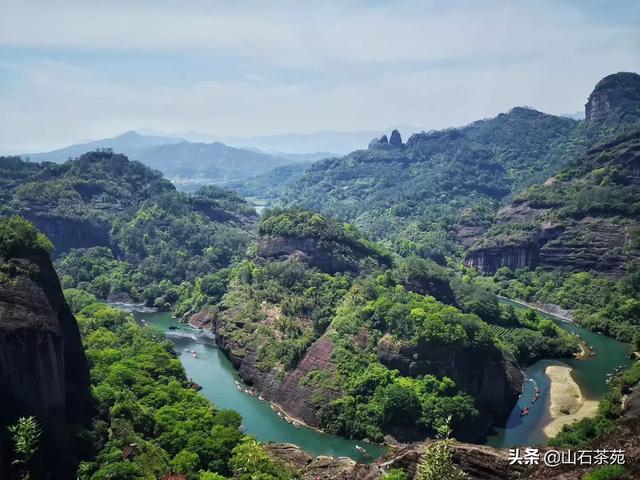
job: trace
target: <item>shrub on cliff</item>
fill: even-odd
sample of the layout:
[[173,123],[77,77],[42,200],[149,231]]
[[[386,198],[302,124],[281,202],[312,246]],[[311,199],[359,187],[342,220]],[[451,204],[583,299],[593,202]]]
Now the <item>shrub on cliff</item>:
[[258,225],[258,234],[263,235],[273,235],[291,238],[310,239],[315,240],[320,245],[328,250],[343,253],[356,258],[371,257],[383,264],[388,265],[392,263],[391,255],[381,247],[368,239],[360,230],[349,224],[342,224],[331,218],[314,212],[295,208],[293,209],[274,209],[266,212]]
[[17,251],[34,250],[49,253],[53,250],[53,246],[46,236],[39,232],[32,223],[19,216],[8,217],[0,218],[0,256],[6,257]]

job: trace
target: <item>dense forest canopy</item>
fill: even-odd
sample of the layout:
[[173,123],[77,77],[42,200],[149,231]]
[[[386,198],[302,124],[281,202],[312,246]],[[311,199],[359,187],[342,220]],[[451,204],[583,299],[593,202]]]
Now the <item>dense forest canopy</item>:
[[214,186],[207,186],[192,194],[178,192],[173,185],[160,174],[119,154],[107,150],[91,152],[63,164],[35,164],[12,157],[0,157],[0,171],[4,172],[2,192],[6,200],[0,208],[4,213],[17,213],[33,221],[54,243],[58,271],[66,288],[80,287],[102,298],[127,298],[164,308],[178,300],[178,288],[191,289],[197,278],[227,267],[235,257],[243,254],[252,236],[251,229],[256,217],[255,210],[233,192]]

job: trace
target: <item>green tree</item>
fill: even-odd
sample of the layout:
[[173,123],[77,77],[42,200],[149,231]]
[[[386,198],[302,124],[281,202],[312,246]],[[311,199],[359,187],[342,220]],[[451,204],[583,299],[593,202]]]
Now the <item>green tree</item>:
[[625,473],[625,469],[620,465],[605,465],[594,470],[586,474],[583,478],[583,480],[615,480],[621,477]]
[[97,298],[93,295],[83,290],[73,288],[69,288],[64,290],[64,295],[67,302],[73,313],[77,313],[81,310],[87,306],[97,302]]
[[16,424],[7,428],[12,436],[16,457],[12,464],[19,466],[21,478],[23,480],[27,480],[31,479],[30,463],[37,451],[40,437],[42,433],[37,421],[33,416],[20,418]]
[[399,469],[391,469],[384,478],[386,480],[408,480],[408,478],[406,474],[403,470]]
[[187,450],[181,450],[173,459],[171,462],[172,470],[176,473],[180,473],[187,474],[194,473],[198,468],[199,463],[199,459],[198,455],[194,453]]
[[202,471],[199,474],[198,480],[226,480],[226,477],[214,472]]
[[274,463],[269,456],[262,445],[250,437],[246,437],[233,451],[233,456],[230,461],[230,466],[233,472],[234,478],[247,479],[274,480],[287,480],[292,478],[284,468]]
[[420,462],[417,467],[415,480],[461,480],[466,479],[469,477],[454,465],[452,458],[452,447],[454,440],[450,437],[451,433],[451,417],[448,417],[445,422],[441,423],[437,428],[438,436],[438,440],[427,447]]

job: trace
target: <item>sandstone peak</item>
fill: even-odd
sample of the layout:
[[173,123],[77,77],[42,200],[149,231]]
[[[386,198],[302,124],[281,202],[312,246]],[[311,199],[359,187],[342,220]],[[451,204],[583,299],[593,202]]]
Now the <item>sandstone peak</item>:
[[629,72],[620,72],[605,77],[597,83],[585,106],[586,123],[590,126],[617,126],[621,124],[630,124],[640,121],[640,74]]
[[389,141],[389,144],[395,146],[402,146],[402,140],[400,132],[396,129],[394,129],[391,134]]

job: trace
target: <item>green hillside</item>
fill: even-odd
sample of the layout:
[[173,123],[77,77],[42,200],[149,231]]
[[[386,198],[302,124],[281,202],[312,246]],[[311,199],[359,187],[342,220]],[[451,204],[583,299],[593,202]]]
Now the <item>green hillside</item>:
[[[65,288],[82,287],[101,298],[141,301],[163,307],[176,301],[180,285],[206,273],[212,273],[229,265],[234,257],[243,253],[251,237],[251,229],[256,217],[254,209],[231,191],[215,187],[205,187],[192,195],[179,192],[161,174],[111,151],[97,151],[88,153],[62,164],[25,162],[15,157],[0,157],[2,204],[0,214],[18,214],[33,222],[54,243],[58,269]],[[188,283],[181,287],[188,289]]]

